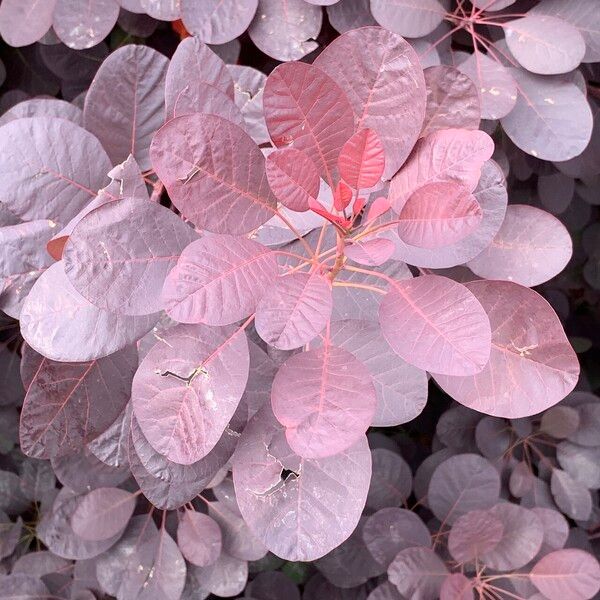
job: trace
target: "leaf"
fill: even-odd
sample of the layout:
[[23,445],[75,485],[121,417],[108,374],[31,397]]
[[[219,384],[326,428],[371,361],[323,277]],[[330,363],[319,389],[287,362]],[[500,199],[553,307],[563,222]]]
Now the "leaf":
[[333,79],[320,69],[305,63],[294,62],[279,65],[268,77],[264,92],[263,102],[266,122],[272,141],[276,147],[292,146],[303,152],[315,163],[321,176],[333,187],[333,175],[341,149],[354,130],[354,119],[351,106],[344,92]]
[[345,256],[356,263],[369,266],[381,266],[391,258],[395,251],[395,247],[392,241],[384,238],[371,239],[373,240],[359,241],[345,247]]
[[53,98],[34,98],[20,102],[5,112],[0,118],[0,126],[19,118],[38,117],[54,117],[66,119],[80,126],[83,126],[83,112],[79,107],[64,100]]
[[572,240],[567,230],[561,222],[550,214],[533,206],[523,205],[509,205],[504,223],[488,248],[469,262],[467,266],[476,274],[487,279],[506,280],[530,287],[538,285],[553,278],[565,268],[572,256]]
[[479,98],[477,88],[470,78],[453,67],[441,65],[427,68],[424,72],[427,95],[427,100],[425,120],[421,136],[425,136],[434,131],[452,128],[479,129],[480,113]]
[[85,127],[99,139],[114,164],[124,162],[131,153],[143,171],[150,167],[149,150],[153,135],[165,120],[165,79],[169,60],[163,55],[150,47],[130,44],[122,47],[114,52],[102,63],[95,76],[85,97],[84,114]]
[[400,237],[403,241],[416,247],[433,248],[455,244],[469,235],[478,227],[482,219],[482,210],[474,196],[462,185],[449,182],[441,182],[428,184],[416,190],[410,197],[400,212],[398,230]]
[[553,17],[557,17],[576,27],[583,37],[586,47],[586,51],[582,62],[597,62],[600,58],[600,16],[596,9],[596,5],[594,0],[574,0],[568,3],[560,2],[560,0],[545,0],[533,8],[529,13],[530,15],[535,14],[547,15]]
[[311,274],[305,273],[295,273],[277,278],[268,295],[263,296],[257,306],[255,324],[256,330],[260,337],[270,345],[283,350],[297,348],[311,341],[326,325],[330,317],[332,308],[332,297],[331,284],[327,278],[316,272]]
[[472,581],[462,573],[455,573],[447,576],[442,585],[440,592],[440,600],[474,600],[474,591]]
[[[583,485],[589,489],[600,489],[600,448],[580,446],[567,441],[563,441],[557,447],[557,458],[560,465],[576,482]],[[558,408],[569,408],[559,406]]]
[[136,496],[127,491],[116,488],[105,488],[94,489],[80,501],[72,516],[71,525],[75,533],[86,540],[105,540],[123,531],[132,515],[136,504]]
[[[371,473],[370,451],[364,437],[350,448],[336,455],[321,459],[304,459],[294,454],[286,443],[283,429],[266,405],[249,423],[240,440],[233,459],[233,476],[237,500],[242,516],[255,535],[276,555],[291,561],[309,561],[321,557],[348,538],[358,523],[366,499]],[[284,468],[293,473],[283,476]]]
[[539,555],[543,555],[549,552],[563,548],[568,538],[570,530],[568,521],[559,511],[548,508],[533,508],[532,510],[540,520],[542,522],[544,533],[543,543]]
[[162,295],[163,303],[169,315],[180,323],[206,323],[212,325],[225,325],[236,322],[254,312],[257,304],[277,276],[278,268],[275,256],[270,250],[258,243],[244,238],[225,235],[210,235],[196,241],[185,248],[175,266],[166,279]]
[[479,95],[482,119],[497,119],[507,116],[514,107],[517,100],[517,90],[516,83],[510,71],[500,62],[481,52],[475,52],[468,56],[466,60],[457,65],[458,70],[468,76],[474,83]]
[[229,597],[236,596],[242,592],[246,586],[248,578],[248,562],[222,553],[216,562],[207,567],[201,567],[191,566],[192,578],[198,583],[192,584],[192,590],[197,591],[199,589],[204,596],[211,593],[223,597]]
[[319,193],[320,185],[319,174],[312,160],[304,153],[292,147],[285,147],[271,152],[266,159],[266,172],[270,187],[277,199],[285,206],[292,210],[302,212],[308,210],[310,198],[316,199]]
[[192,114],[172,119],[159,130],[153,140],[150,153],[154,169],[166,188],[173,202],[183,215],[198,227],[217,233],[242,234],[251,231],[266,222],[275,213],[276,201],[269,187],[264,170],[264,158],[259,148],[247,134],[235,125],[213,115]]
[[108,466],[117,467],[121,467],[128,464],[128,455],[127,446],[131,422],[132,407],[129,401],[125,408],[109,428],[107,429],[88,445],[88,450],[99,460]]
[[153,18],[165,21],[174,21],[180,18],[180,0],[140,0],[141,5],[147,14]]
[[3,600],[47,600],[52,598],[47,587],[41,579],[28,574],[16,573],[0,575],[0,598]]
[[327,6],[327,14],[330,24],[340,33],[344,33],[350,30],[377,24],[370,11],[370,0],[340,0],[339,2]]
[[212,564],[216,561],[221,553],[222,541],[221,531],[217,523],[209,516],[195,511],[185,510],[180,520],[177,529],[177,543],[184,557],[193,564],[202,567]]
[[375,18],[380,24],[405,37],[416,38],[425,36],[433,32],[444,20],[449,3],[445,0],[371,0],[371,10]]
[[412,547],[400,551],[388,568],[389,581],[394,584],[403,596],[425,600],[435,600],[439,597],[440,589],[448,571],[443,561],[431,549],[422,547]]
[[263,52],[269,56],[281,61],[291,61],[298,60],[315,50],[318,46],[316,39],[321,29],[322,19],[322,9],[301,0],[259,0],[256,14],[248,29],[248,33],[253,43]]
[[56,0],[6,0],[0,8],[0,35],[7,44],[14,47],[28,46],[43,37],[52,25],[52,17],[56,4]]
[[250,24],[257,10],[258,0],[205,0],[199,3],[194,0],[180,0],[181,8],[181,18],[186,29],[201,40],[211,44],[223,44],[232,40],[244,33]]
[[50,498],[54,492],[56,484],[56,478],[49,462],[41,460],[29,460],[24,462],[21,469],[20,486],[22,492],[29,500],[40,502],[44,502]]
[[530,574],[530,580],[541,593],[550,600],[583,600],[594,597],[600,588],[600,566],[598,562],[591,554],[575,548],[570,548],[553,552],[541,558],[533,567]]
[[348,185],[357,190],[373,187],[380,182],[385,166],[385,154],[383,146],[376,132],[371,129],[360,129],[344,145],[338,158],[339,172]]
[[507,202],[507,194],[505,178],[497,164],[492,161],[488,161],[483,165],[481,177],[473,194],[482,209],[482,219],[478,227],[470,234],[453,244],[437,248],[421,248],[404,243],[395,232],[382,233],[395,242],[396,248],[395,256],[404,260],[412,265],[430,268],[445,268],[460,265],[475,257],[487,247],[499,230],[505,217]]
[[515,3],[516,0],[474,0],[472,4],[479,9],[487,11],[499,11]]
[[490,415],[517,418],[539,413],[557,403],[573,389],[578,379],[579,369],[577,358],[566,337],[559,319],[547,302],[535,292],[512,282],[478,281],[465,284],[483,306],[489,318],[492,330],[492,349],[489,362],[482,371],[474,376],[462,377],[435,376],[437,383],[457,401],[468,407]]
[[64,119],[41,117],[17,119],[0,128],[0,183],[3,189],[2,203],[15,215],[24,220],[47,219],[64,224],[79,212],[107,182],[106,174],[111,168],[110,160],[95,137],[84,129]]
[[600,407],[596,401],[596,397],[594,396],[594,402],[584,402],[576,406],[580,417],[580,426],[577,431],[570,435],[568,439],[573,442],[585,446],[597,446],[597,440],[598,424],[600,424]]
[[397,554],[402,550],[416,546],[431,547],[432,542],[429,531],[418,515],[412,511],[395,507],[390,507],[379,510],[368,518],[363,528],[363,537],[366,545],[375,559],[387,569]]
[[211,328],[204,325],[181,325],[169,331],[161,342],[157,343],[143,360],[133,380],[132,397],[134,412],[141,429],[148,441],[158,452],[174,462],[187,465],[195,462],[207,455],[219,440],[238,405],[248,379],[249,359],[246,339],[243,331],[231,327]]
[[166,276],[176,264],[183,250],[199,237],[193,230],[172,212],[158,204],[135,198],[127,198],[101,206],[84,217],[75,227],[65,247],[63,256],[65,273],[75,288],[91,303],[101,309],[122,314],[145,315],[159,312],[163,306],[160,295]]
[[191,37],[182,41],[178,46],[168,66],[165,83],[165,95],[167,115],[172,116],[177,112],[178,116],[184,108],[196,106],[200,107],[205,106],[205,101],[201,96],[208,85],[232,99],[234,98],[234,84],[231,74],[224,62],[205,44],[197,38]]
[[566,515],[577,521],[585,521],[589,519],[592,511],[592,498],[588,489],[582,484],[576,481],[566,472],[560,469],[553,469],[551,477],[551,488],[552,494],[557,505]]
[[577,431],[580,423],[580,415],[574,407],[558,405],[549,409],[543,413],[540,424],[540,431],[545,433],[557,439],[567,438]]
[[506,42],[511,53],[521,65],[531,72],[543,75],[552,75],[566,73],[576,68],[582,60],[586,51],[585,42],[580,32],[572,25],[554,15],[550,16],[534,13],[518,19],[509,21],[504,28]]
[[1,535],[0,542],[0,557],[3,559],[12,555],[21,539],[23,526],[23,522],[20,516],[15,522],[11,522],[10,518],[3,513],[0,513],[0,531]]
[[410,467],[400,455],[385,448],[376,448],[371,451],[372,457],[372,475],[370,487],[367,499],[367,506],[374,510],[380,510],[387,507],[405,504],[412,491],[412,473]]
[[37,220],[29,222],[0,228],[0,245],[3,251],[0,255],[0,306],[4,312],[15,318],[19,317],[23,303],[34,284],[41,275],[54,261],[47,253],[45,246],[54,233],[57,225],[54,221],[46,220]]
[[546,77],[530,74],[520,69],[512,69],[511,73],[517,83],[519,92],[515,108],[501,120],[503,129],[512,141],[526,153],[543,160],[566,161],[581,154],[590,141],[593,124],[592,113],[584,95],[574,83],[566,77]]
[[376,397],[371,376],[364,365],[348,352],[331,345],[326,341],[322,348],[299,353],[288,359],[278,371],[272,384],[271,403],[274,415],[285,428],[286,439],[293,451],[304,458],[317,458],[327,457],[344,451],[357,442],[366,431],[372,420],[376,403]]
[[331,344],[353,354],[355,358],[366,366],[372,378],[377,397],[377,404],[371,425],[379,427],[393,426],[408,422],[417,417],[423,409],[427,400],[427,378],[424,372],[405,362],[393,352],[385,340],[377,323],[364,320],[352,320],[335,321],[331,325],[330,338]]
[[483,553],[493,550],[502,539],[504,531],[503,522],[488,511],[482,510],[474,510],[466,513],[457,519],[452,526],[448,539],[448,548],[453,558],[460,563],[470,562],[479,559]]
[[482,306],[468,288],[449,279],[435,275],[425,275],[414,279],[390,283],[390,290],[382,301],[379,311],[379,319],[384,337],[395,352],[408,363],[427,371],[449,374],[472,374],[480,372],[488,362],[490,351],[490,328],[489,321]]
[[502,502],[490,509],[490,513],[501,521],[504,529],[502,538],[494,548],[482,553],[480,561],[485,564],[491,569],[498,571],[512,571],[521,568],[531,561],[539,552],[541,548],[544,534],[543,523],[534,512],[520,506],[506,502]]
[[367,27],[347,32],[334,40],[316,59],[315,64],[337,82],[346,94],[354,112],[357,129],[369,128],[377,133],[385,149],[385,167],[383,178],[389,180],[406,160],[420,133],[425,112],[426,96],[423,74],[418,57],[410,45],[398,35],[379,27]]
[[481,131],[471,131],[459,129],[449,129],[434,132],[418,142],[410,158],[399,173],[392,180],[388,198],[394,211],[400,214],[404,205],[416,190],[428,184],[442,182],[455,182],[461,184],[471,192],[476,188],[484,162],[490,158],[494,149],[494,143],[488,135]]
[[23,406],[20,432],[21,448],[27,455],[38,458],[47,458],[64,455],[82,450],[83,446],[101,434],[116,420],[128,401],[131,383],[137,363],[137,355],[135,349],[129,348],[118,353],[85,363],[61,363],[39,356],[39,365],[28,389]]
[[56,5],[53,16],[53,28],[60,40],[71,49],[81,50],[93,47],[102,41],[110,32],[116,23],[119,12],[119,6],[115,0],[89,0],[87,4],[83,4],[78,0],[56,0]]
[[25,302],[20,316],[21,332],[28,344],[37,351],[50,359],[58,361],[86,361],[103,357],[123,349],[128,345],[138,340],[154,326],[158,317],[153,315],[138,317],[116,314],[98,308],[90,304],[75,290],[66,276],[61,261],[48,268],[34,285]]

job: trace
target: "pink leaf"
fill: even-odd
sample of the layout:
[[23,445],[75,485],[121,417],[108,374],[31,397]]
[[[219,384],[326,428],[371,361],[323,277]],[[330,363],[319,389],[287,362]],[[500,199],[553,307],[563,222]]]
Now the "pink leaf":
[[351,189],[343,181],[339,181],[335,189],[333,199],[333,208],[338,211],[344,211],[350,203],[352,199],[353,193]]
[[[36,367],[23,404],[20,432],[21,447],[27,455],[39,458],[47,458],[77,452],[107,429],[118,418],[129,398],[131,382],[137,363],[136,351],[131,348],[100,359],[82,363],[72,363],[56,362],[36,354]],[[28,348],[28,355],[34,351]]]
[[528,14],[523,18],[512,20],[506,24],[505,31],[506,42],[511,53],[523,67],[534,73],[545,75],[550,75],[566,73],[576,68],[584,57],[586,49],[585,41],[576,27],[557,17],[540,14]]
[[53,14],[57,0],[5,0],[0,7],[0,34],[5,42],[11,46],[16,47],[27,46],[36,42],[51,28]]
[[132,515],[136,504],[136,496],[127,491],[116,488],[101,487],[92,491],[81,499],[71,519],[71,525],[75,533],[86,540],[105,540],[123,531]]
[[255,324],[256,330],[263,340],[274,347],[285,350],[297,348],[311,341],[325,326],[331,314],[332,306],[331,283],[324,277],[316,272],[312,274],[304,273],[296,273],[278,278],[272,287],[269,294],[264,296],[257,306]]
[[198,227],[217,233],[242,234],[251,231],[264,223],[273,215],[276,201],[268,185],[264,167],[264,157],[256,144],[242,129],[217,116],[194,114],[173,119],[161,128],[154,137],[151,148],[151,157],[154,168],[177,208]]
[[442,584],[448,573],[446,566],[433,550],[423,547],[411,547],[400,551],[388,568],[389,581],[393,583],[404,597],[411,598],[418,598],[422,600],[437,600]]
[[385,155],[383,146],[376,132],[370,129],[360,129],[343,146],[338,160],[339,170],[342,177],[351,187],[357,190],[373,187],[381,180],[385,165]]
[[214,563],[221,553],[222,543],[222,535],[218,524],[209,516],[195,511],[185,510],[179,522],[177,530],[177,543],[184,557],[194,565],[204,567]]
[[275,416],[286,428],[286,437],[293,451],[305,458],[320,458],[333,455],[345,450],[355,443],[365,432],[372,420],[376,404],[376,396],[371,376],[365,366],[347,351],[326,343],[322,348],[306,351],[293,356],[282,365],[273,381],[271,403]]
[[309,198],[316,199],[319,193],[320,181],[318,172],[313,162],[306,154],[292,147],[288,147],[275,150],[269,154],[266,160],[266,172],[270,187],[277,199],[289,209],[300,212],[309,210]]
[[158,204],[141,199],[129,198],[105,204],[85,216],[75,227],[64,249],[64,268],[67,276],[75,288],[91,303],[101,309],[124,314],[143,315],[159,312],[163,306],[160,295],[166,276],[175,265],[182,251],[198,237],[195,231],[171,211]]
[[28,344],[45,356],[53,360],[81,362],[103,357],[113,353],[138,340],[153,327],[157,320],[157,315],[139,316],[123,315],[107,311],[93,306],[76,291],[65,274],[62,260],[48,268],[34,285],[25,302],[20,316],[21,332]]
[[427,103],[424,126],[421,136],[425,136],[435,131],[452,128],[473,129],[479,129],[480,111],[478,91],[471,79],[452,66],[441,65],[428,68],[424,72],[427,94]]
[[434,376],[439,385],[457,401],[473,409],[495,416],[518,418],[539,413],[562,400],[575,387],[579,374],[579,366],[577,358],[566,337],[559,319],[548,303],[534,291],[511,282],[489,281],[475,281],[465,285],[483,306],[488,315],[492,330],[492,349],[489,362],[481,372],[469,377]]
[[480,254],[470,261],[467,265],[475,274],[487,279],[495,279],[512,281],[530,287],[538,285],[554,277],[565,268],[572,256],[572,240],[567,230],[561,222],[549,213],[532,206],[524,205],[509,205],[501,228],[489,246]]
[[490,512],[482,510],[473,510],[459,517],[452,526],[448,539],[448,548],[453,558],[460,563],[470,562],[477,559],[485,552],[494,549],[503,537],[504,529],[502,522]]
[[316,6],[312,6],[303,0],[259,0],[258,7],[255,17],[248,30],[249,37],[259,49],[269,56],[281,61],[293,61],[301,59],[318,47],[316,39],[321,29],[322,19],[322,9]]
[[598,562],[590,553],[574,548],[554,551],[540,559],[532,569],[530,575],[530,580],[541,593],[550,600],[586,600],[595,596],[600,589],[600,566]]
[[422,37],[432,33],[445,17],[447,0],[371,0],[371,10],[376,20],[385,27],[405,37],[414,38]]
[[463,573],[455,573],[447,576],[442,585],[440,592],[440,600],[474,600],[474,591],[472,582]]
[[174,462],[186,465],[193,463],[204,457],[214,448],[234,413],[242,395],[248,378],[249,358],[245,332],[229,327],[213,328],[202,325],[180,325],[172,330],[154,346],[142,362],[133,382],[132,397],[134,412],[143,434],[156,450]]
[[165,308],[171,317],[181,323],[206,323],[210,325],[227,325],[246,317],[255,311],[257,304],[279,273],[275,256],[269,249],[254,241],[245,238],[214,234],[193,242],[182,253],[175,267],[166,278],[162,296]]
[[[293,453],[286,441],[283,428],[272,415],[270,407],[266,406],[247,424],[233,459],[233,477],[238,504],[243,517],[253,532],[273,553],[287,560],[314,560],[326,554],[348,538],[358,523],[366,499],[371,473],[371,456],[364,436],[350,448],[336,455],[320,459],[302,458]],[[324,529],[324,523],[331,525]]]
[[279,65],[269,76],[265,88],[263,101],[267,125],[274,144],[278,147],[292,146],[304,152],[316,165],[320,173],[331,185],[339,154],[344,144],[354,131],[354,119],[352,109],[344,92],[332,78],[315,66],[297,62]]
[[391,207],[386,197],[377,197],[370,206],[367,215],[366,220],[367,224],[371,222],[387,212]]
[[155,19],[166,21],[172,21],[180,19],[180,0],[140,0],[141,5],[146,13],[150,16]]
[[424,248],[435,248],[455,244],[473,232],[480,225],[482,218],[482,210],[474,196],[462,185],[450,182],[430,183],[415,191],[407,201],[399,215],[398,233],[403,241],[414,246]]
[[115,0],[91,0],[86,4],[76,0],[57,0],[53,16],[53,27],[59,39],[70,48],[80,50],[90,48],[101,42],[110,32],[117,21],[119,10],[119,6]]
[[371,13],[370,10],[370,0],[354,0],[350,2],[343,0],[340,1],[327,7],[327,15],[332,26],[340,33],[344,33],[350,30],[377,24]]
[[205,0],[199,3],[194,0],[181,0],[181,18],[187,30],[204,42],[212,44],[223,44],[232,40],[243,34],[248,27],[253,18],[257,8],[258,0]]
[[379,317],[384,336],[394,351],[407,362],[425,370],[437,373],[475,374],[481,371],[487,363],[490,355],[490,324],[484,309],[474,295],[464,286],[444,277],[433,275],[426,275],[414,279],[394,282],[390,286],[390,290],[381,303]]
[[347,32],[333,41],[316,59],[315,64],[338,83],[346,94],[354,111],[357,129],[370,128],[377,133],[385,149],[385,162],[384,179],[390,179],[407,158],[420,133],[425,112],[426,95],[423,74],[418,57],[410,45],[400,36],[379,27],[367,27]]
[[85,127],[101,141],[113,164],[122,163],[131,153],[143,170],[150,168],[149,152],[150,144],[154,134],[164,122],[165,115],[164,86],[168,63],[168,59],[162,54],[147,46],[127,45],[113,52],[101,65],[85,97],[84,114]]
[[435,132],[418,142],[413,153],[402,170],[392,180],[388,198],[394,210],[399,214],[410,196],[418,189],[429,183],[446,182],[454,182],[462,184],[470,191],[474,190],[480,177],[482,166],[491,156],[495,147],[492,139],[483,131],[470,131],[459,129],[449,129]]
[[392,241],[384,238],[379,238],[365,241],[358,241],[345,247],[345,253],[346,257],[359,264],[370,266],[379,266],[389,260],[395,251],[395,247]]

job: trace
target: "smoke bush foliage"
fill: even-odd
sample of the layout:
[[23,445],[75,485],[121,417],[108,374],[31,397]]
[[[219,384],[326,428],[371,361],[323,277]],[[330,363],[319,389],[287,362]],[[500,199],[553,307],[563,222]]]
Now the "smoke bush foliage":
[[[553,307],[533,288],[559,275],[573,256],[573,216],[565,225],[552,214],[566,214],[575,192],[590,199],[600,171],[590,140],[594,123],[579,62],[597,60],[599,26],[591,3],[546,1],[509,13],[507,0],[446,3],[429,1],[342,2],[266,1],[120,0],[97,0],[81,13],[81,3],[65,0],[41,3],[5,0],[0,7],[0,32],[10,45],[23,46],[44,39],[39,51],[48,70],[82,74],[60,84],[64,98],[83,85],[83,102],[36,97],[16,104],[0,117],[0,240],[0,309],[18,322],[24,342],[19,362],[2,348],[6,384],[0,392],[0,560],[0,598],[197,599],[245,595],[256,600],[284,598],[322,598],[454,600],[493,598],[580,600],[596,597],[600,587],[597,553],[600,476],[600,400],[590,392],[576,391],[580,364]],[[132,12],[136,28],[153,19],[181,20],[189,32],[170,59],[148,45],[125,44],[110,54],[82,55],[73,50],[95,47]],[[428,400],[428,378],[458,403],[440,416],[427,458],[411,441],[367,429],[404,425],[420,416]],[[252,42],[282,63],[267,76],[251,67],[226,64],[219,54],[247,29]],[[506,178],[511,169],[522,182],[536,171],[541,208],[530,198],[508,204]],[[311,63],[296,61],[316,49],[323,11],[324,4],[333,26],[342,31]],[[564,296],[557,289],[552,302],[559,310]],[[99,68],[84,66],[91,56],[101,60]],[[450,48],[452,35],[464,48]],[[25,28],[23,14],[36,15]]]

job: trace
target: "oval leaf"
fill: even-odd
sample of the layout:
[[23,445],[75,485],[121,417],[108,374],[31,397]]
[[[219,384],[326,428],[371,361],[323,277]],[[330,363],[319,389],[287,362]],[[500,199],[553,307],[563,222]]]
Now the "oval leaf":
[[376,132],[371,129],[360,129],[343,145],[338,161],[340,174],[347,184],[356,190],[373,187],[380,182],[385,166],[385,155],[383,146]]
[[180,519],[177,530],[177,543],[184,557],[193,564],[202,567],[214,564],[221,553],[222,543],[221,531],[217,523],[210,516],[194,511],[186,510]]
[[446,566],[432,549],[421,547],[414,547],[401,550],[388,568],[389,579],[404,597],[417,598],[424,600],[437,600],[442,584],[448,573]]

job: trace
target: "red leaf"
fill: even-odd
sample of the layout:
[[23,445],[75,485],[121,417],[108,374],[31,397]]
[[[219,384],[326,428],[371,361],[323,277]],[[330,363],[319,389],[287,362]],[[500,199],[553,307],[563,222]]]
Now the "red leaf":
[[385,166],[385,155],[382,143],[376,132],[371,129],[362,129],[357,132],[346,142],[341,151],[338,161],[340,173],[344,180],[355,189],[369,188],[377,184],[381,179]]
[[339,211],[343,211],[350,204],[352,197],[352,191],[344,182],[340,181],[336,187],[334,194],[333,204],[335,209]]

